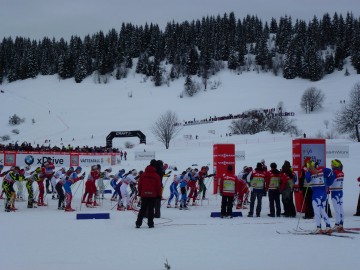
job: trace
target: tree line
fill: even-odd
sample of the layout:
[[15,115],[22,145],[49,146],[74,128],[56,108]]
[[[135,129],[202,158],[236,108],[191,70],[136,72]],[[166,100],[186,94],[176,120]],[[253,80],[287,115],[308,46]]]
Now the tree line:
[[[345,17],[336,13],[331,17],[327,12],[320,20],[315,16],[308,22],[299,19],[294,22],[290,16],[281,17],[278,21],[274,18],[264,23],[256,16],[248,16],[238,20],[232,12],[221,16],[208,16],[196,21],[169,22],[162,31],[157,24],[134,25],[130,23],[123,23],[119,31],[112,29],[106,34],[102,31],[83,37],[73,36],[68,40],[45,37],[41,40],[31,40],[25,37],[4,37],[0,45],[0,83],[33,78],[39,75],[57,75],[62,79],[73,78],[78,84],[90,75],[103,84],[111,77],[119,80],[127,76],[128,70],[136,63],[135,71],[151,78],[156,86],[181,77],[198,76],[202,78],[205,86],[208,78],[226,67],[239,73],[254,70],[261,72],[272,72],[276,75],[280,74],[287,79],[292,79],[297,77],[316,81],[336,70],[342,70],[346,59],[351,59],[351,63],[357,72],[360,73],[360,20],[348,12]],[[166,69],[168,63],[171,69]]]

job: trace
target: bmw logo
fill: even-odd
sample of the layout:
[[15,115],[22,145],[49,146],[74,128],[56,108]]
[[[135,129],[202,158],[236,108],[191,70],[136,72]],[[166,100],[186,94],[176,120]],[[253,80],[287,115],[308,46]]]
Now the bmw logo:
[[32,165],[34,162],[34,157],[31,155],[29,155],[25,157],[25,163],[28,165]]

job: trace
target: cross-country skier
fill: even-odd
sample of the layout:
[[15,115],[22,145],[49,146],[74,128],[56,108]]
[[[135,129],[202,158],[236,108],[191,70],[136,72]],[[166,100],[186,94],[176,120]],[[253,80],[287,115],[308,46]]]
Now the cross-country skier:
[[56,184],[55,189],[58,195],[58,210],[65,210],[65,204],[64,206],[65,196],[64,189],[63,187],[69,176],[74,172],[74,168],[72,167],[70,167],[66,172],[66,173],[61,176]]
[[197,176],[198,170],[196,169],[194,169],[187,173],[187,175],[189,180],[188,183],[189,193],[187,199],[187,203],[190,203],[191,198],[192,200],[192,204],[193,206],[196,205],[197,191]]
[[15,182],[19,179],[19,175],[20,169],[18,166],[14,166],[16,167],[11,168],[9,172],[4,176],[2,186],[6,196],[5,205],[5,211],[8,212],[12,211],[16,211],[17,209],[15,206],[15,197],[16,199],[15,191],[13,186]]
[[178,206],[179,196],[178,188],[178,184],[179,184],[181,180],[181,176],[179,174],[179,176],[175,174],[173,180],[173,181],[170,186],[170,196],[168,202],[167,208],[171,208],[171,203],[173,198],[175,197],[175,208],[179,207]]
[[100,199],[104,199],[105,189],[105,185],[104,180],[110,180],[110,173],[112,172],[112,168],[110,167],[101,172],[99,178],[97,182],[98,182],[98,188],[99,196],[102,198]]
[[[93,198],[95,198],[96,194],[96,180],[98,180],[100,176],[100,174],[99,169],[97,165],[93,165],[85,183],[85,192],[82,198],[82,203],[86,203],[86,206],[91,208],[95,206],[96,206],[96,198],[93,202]],[[86,201],[86,197],[87,195],[87,199]]]
[[183,171],[180,178],[181,180],[180,184],[181,196],[180,210],[187,210],[188,208],[186,203],[187,201],[187,189],[186,191],[187,184],[189,180],[188,176],[186,171]]
[[49,157],[48,157],[46,162],[44,162],[43,167],[43,175],[46,185],[46,193],[49,194],[53,192],[49,189],[50,185],[50,182],[53,175],[54,174],[55,166],[53,163],[51,158]]
[[339,232],[343,232],[344,230],[343,225],[344,221],[343,198],[343,183],[344,179],[343,166],[340,160],[336,159],[335,159],[331,161],[331,165],[334,175],[334,182],[330,185],[329,189],[331,193],[331,198],[332,202],[335,212],[335,226],[331,229],[334,231]]
[[53,192],[52,199],[56,199],[56,186],[57,182],[61,177],[62,175],[66,173],[66,171],[65,167],[63,167],[61,168],[53,174],[52,178],[51,179],[51,183]]
[[126,170],[123,169],[119,170],[119,172],[115,174],[113,178],[110,180],[110,184],[111,186],[114,190],[113,195],[112,193],[111,201],[116,201],[117,199],[118,194],[119,196],[117,189],[116,190],[117,182],[118,180],[122,178],[125,172],[125,171]]
[[[333,183],[335,176],[331,169],[322,167],[316,167],[314,161],[308,161],[306,165],[306,171],[305,178],[308,183],[310,183],[310,187],[312,188],[313,193],[312,197],[313,209],[314,207],[315,220],[317,228],[315,229],[314,233],[319,234],[324,233],[331,234],[332,230],[330,225],[330,221],[327,214],[325,210],[327,195],[327,187]],[[325,222],[326,226],[326,230],[324,232],[321,228],[321,218],[323,218]]]
[[71,185],[75,183],[80,180],[83,180],[85,176],[85,171],[80,177],[79,174],[81,173],[82,169],[79,165],[75,170],[75,171],[71,173],[64,184],[65,194],[66,200],[66,204],[65,211],[67,212],[71,212],[76,210],[72,208],[71,209],[72,196]]
[[33,183],[39,181],[42,176],[41,173],[41,168],[39,167],[32,172],[25,178],[26,182],[26,186],[28,193],[28,201],[27,208],[36,208],[36,206],[34,206],[34,196],[33,187]]
[[129,204],[130,197],[127,189],[130,184],[135,184],[136,182],[135,178],[137,174],[137,170],[136,169],[132,169],[129,174],[123,179],[122,184],[120,188],[122,198],[122,202],[124,206],[127,210],[132,210],[131,206]]

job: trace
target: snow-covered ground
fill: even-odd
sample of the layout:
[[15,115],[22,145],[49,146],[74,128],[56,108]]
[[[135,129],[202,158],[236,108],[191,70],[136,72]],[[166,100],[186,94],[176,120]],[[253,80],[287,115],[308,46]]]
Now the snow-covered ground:
[[[59,81],[56,75],[2,85],[4,92],[0,94],[0,135],[10,134],[12,143],[26,141],[36,144],[45,144],[45,140],[50,140],[51,145],[105,146],[105,137],[112,131],[141,130],[147,137],[147,145],[139,144],[138,138],[113,139],[114,147],[123,148],[126,141],[135,143],[135,149],[127,149],[129,159],[113,169],[144,169],[148,162],[134,160],[134,151],[155,151],[156,158],[176,167],[181,171],[195,164],[212,166],[213,143],[234,143],[237,150],[245,150],[246,160],[236,162],[236,173],[245,165],[253,166],[264,157],[267,164],[275,161],[280,167],[285,160],[292,160],[292,139],[291,135],[262,133],[255,135],[227,136],[230,121],[221,121],[209,124],[185,126],[166,150],[153,136],[150,129],[158,117],[167,110],[175,111],[182,121],[239,113],[252,108],[274,108],[282,100],[286,111],[295,113],[296,124],[309,137],[313,137],[320,132],[325,133],[333,127],[326,128],[323,120],[333,121],[335,112],[342,106],[340,100],[348,100],[348,94],[355,83],[360,81],[360,76],[350,69],[351,75],[346,77],[343,72],[337,72],[316,83],[298,79],[288,80],[268,74],[245,73],[241,75],[223,72],[210,80],[222,83],[217,89],[199,93],[193,97],[179,97],[183,87],[184,80],[173,81],[170,86],[155,88],[150,81],[144,82],[142,77],[131,72],[128,78],[120,81],[113,80],[106,84],[95,84],[91,78],[78,85],[72,80]],[[208,200],[188,211],[162,207],[162,217],[155,220],[155,229],[148,229],[146,225],[139,229],[135,229],[136,212],[128,211],[122,212],[116,211],[108,196],[97,209],[87,209],[80,205],[80,197],[84,189],[82,181],[73,187],[75,213],[66,213],[55,208],[57,202],[48,198],[49,206],[27,210],[25,202],[17,202],[18,212],[12,213],[0,212],[1,236],[1,269],[34,269],[38,270],[77,269],[166,269],[164,264],[167,260],[172,269],[340,269],[357,269],[360,261],[356,254],[360,237],[354,234],[355,239],[319,236],[279,235],[276,231],[286,232],[299,226],[305,229],[314,229],[314,220],[303,220],[300,213],[296,218],[268,218],[268,197],[263,198],[263,207],[260,218],[246,218],[247,210],[243,210],[244,217],[228,219],[211,218],[209,213],[220,210],[221,197],[212,193],[212,182],[208,181]],[[360,227],[360,218],[354,216],[359,189],[356,179],[360,174],[357,166],[360,161],[360,144],[348,140],[346,135],[339,135],[337,139],[327,140],[328,144],[349,145],[350,158],[342,160],[345,172],[344,193],[345,227]],[[326,97],[322,110],[306,115],[298,105],[304,90],[312,86],[322,89]],[[75,220],[78,212],[85,213],[110,213],[110,220]],[[20,135],[11,134],[13,127],[7,126],[8,118],[14,114],[27,119],[19,127]],[[165,198],[169,195],[170,178],[165,184]],[[185,139],[184,135],[193,135],[193,140]]]

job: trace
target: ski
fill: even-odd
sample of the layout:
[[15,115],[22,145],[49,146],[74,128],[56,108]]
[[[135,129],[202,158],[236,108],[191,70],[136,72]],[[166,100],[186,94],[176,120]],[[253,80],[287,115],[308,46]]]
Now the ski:
[[[343,229],[345,230],[341,232],[335,231],[332,232],[335,233],[339,233],[337,234],[345,233],[356,234],[360,234],[360,232],[358,232],[352,231],[348,229]],[[306,232],[311,232],[311,231],[303,229],[304,228],[299,227],[300,230]]]
[[354,237],[347,235],[332,234],[316,234],[312,232],[306,231],[291,231],[285,232],[275,231],[279,234],[284,234],[301,235],[318,235],[323,236],[336,237],[345,238],[354,239]]

